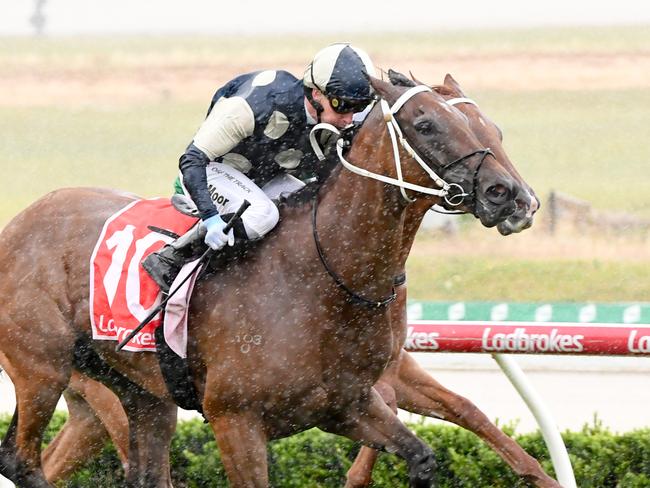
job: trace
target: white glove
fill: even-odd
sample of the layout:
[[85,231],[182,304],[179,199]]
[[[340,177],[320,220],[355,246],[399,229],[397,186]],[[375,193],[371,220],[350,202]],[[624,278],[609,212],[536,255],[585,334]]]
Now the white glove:
[[214,250],[219,250],[227,244],[231,246],[234,244],[234,234],[232,228],[227,235],[223,231],[226,224],[219,215],[215,215],[203,221],[207,231],[204,241],[207,245]]

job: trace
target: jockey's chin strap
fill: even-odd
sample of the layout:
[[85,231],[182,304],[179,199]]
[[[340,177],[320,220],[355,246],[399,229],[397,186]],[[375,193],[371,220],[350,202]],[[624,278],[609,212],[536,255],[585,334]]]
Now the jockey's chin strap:
[[[419,156],[406,139],[394,115],[398,112],[409,99],[421,92],[432,92],[431,87],[420,85],[411,88],[403,93],[390,108],[384,99],[379,100],[391,140],[396,170],[397,178],[392,178],[387,176],[374,173],[354,165],[343,157],[345,142],[341,137],[336,143],[336,149],[338,157],[344,167],[356,174],[399,187],[402,196],[407,202],[411,203],[416,200],[411,198],[405,193],[407,189],[426,194],[442,197],[449,206],[457,206],[461,204],[466,196],[470,196],[458,183],[448,183],[438,176],[432,168]],[[399,152],[398,142],[404,149],[426,172],[440,189],[430,188],[403,181],[401,159]],[[325,157],[316,139],[316,132],[320,130],[328,130],[340,136],[340,130],[328,123],[319,123],[314,126],[310,133],[310,140],[312,147],[321,162]],[[455,161],[446,166],[451,166]],[[457,190],[452,192],[453,187]]]

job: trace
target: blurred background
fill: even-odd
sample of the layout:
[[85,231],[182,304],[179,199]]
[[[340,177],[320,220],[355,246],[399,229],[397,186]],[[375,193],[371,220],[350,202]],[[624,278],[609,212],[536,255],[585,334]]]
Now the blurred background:
[[[536,2],[460,0],[451,3],[363,1],[309,4],[292,0],[273,4],[256,0],[233,2],[187,1],[0,0],[0,227],[49,190],[71,186],[115,187],[145,196],[171,195],[178,158],[202,121],[214,90],[237,74],[258,69],[281,68],[299,75],[317,50],[334,41],[350,41],[367,50],[379,68],[409,72],[432,84],[440,83],[449,72],[501,129],[509,156],[540,197],[543,207],[533,228],[519,235],[503,237],[470,218],[430,218],[420,233],[409,262],[409,294],[416,300],[534,302],[646,302],[650,296],[650,143],[650,3],[638,0]],[[521,357],[517,357],[563,428],[577,429],[597,417],[616,431],[650,425],[650,361],[646,358]],[[488,356],[432,354],[417,356],[443,384],[475,401],[492,419],[518,424],[520,432],[536,429],[531,414]],[[11,384],[0,379],[0,411],[13,411]]]

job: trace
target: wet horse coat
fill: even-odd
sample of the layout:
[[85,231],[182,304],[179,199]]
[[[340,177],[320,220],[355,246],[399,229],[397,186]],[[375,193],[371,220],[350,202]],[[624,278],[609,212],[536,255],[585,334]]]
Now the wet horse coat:
[[[394,333],[398,339],[393,341],[393,356],[390,364],[375,387],[392,406],[451,421],[479,435],[519,474],[537,486],[557,486],[556,482],[547,476],[537,462],[493,424],[468,400],[446,389],[425,371],[401,348],[406,332],[406,284],[397,288],[397,301],[390,305]],[[70,411],[68,422],[44,454],[44,467],[47,478],[53,480],[67,477],[84,460],[89,458],[102,447],[105,439],[110,436],[122,460],[126,462],[128,450],[128,429],[126,417],[116,397],[102,385],[79,375],[73,375],[70,387],[65,394]],[[473,104],[463,101],[456,105],[469,119],[470,127],[484,146],[490,147],[502,163],[511,165],[502,149],[500,132]],[[518,212],[499,225],[501,233],[518,232],[530,226],[536,209],[535,194],[530,190],[528,195],[520,195],[523,200]],[[372,465],[376,457],[375,451],[363,447],[349,474],[348,487],[365,486],[370,483]],[[458,84],[449,74],[445,79],[445,84],[434,88],[448,100],[462,100],[465,96]],[[411,243],[406,243],[402,254],[406,257]],[[410,206],[409,212],[421,211]],[[411,80],[405,79],[401,83],[411,84]],[[518,176],[513,166],[509,171]]]
[[[198,284],[191,310],[190,356],[205,414],[214,430],[229,478],[236,486],[266,486],[266,441],[314,426],[396,452],[408,461],[412,486],[429,486],[432,478],[433,454],[402,425],[371,388],[393,353],[393,333],[386,307],[361,307],[340,290],[321,266],[313,241],[304,239],[310,216],[306,208],[290,209],[275,233],[244,263],[237,263]],[[71,375],[73,346],[78,338],[89,335],[87,265],[94,240],[104,220],[133,197],[109,191],[80,189],[56,192],[40,200],[14,220],[0,236],[0,328],[0,362],[7,370],[16,388],[18,403],[16,421],[0,451],[0,472],[27,486],[47,486],[38,464],[41,433]],[[402,226],[406,205],[396,188],[361,178],[349,172],[340,172],[323,188],[317,225],[329,264],[352,290],[377,300],[388,296],[401,261]],[[163,456],[152,444],[166,445],[175,418],[154,357],[114,352],[109,344],[94,345],[105,360],[145,391],[120,391],[131,424],[128,481],[133,486],[168,486],[168,477],[156,470]],[[430,163],[455,161],[482,148],[455,113],[448,112],[437,95],[419,93],[397,114],[410,141]],[[491,226],[509,218],[521,186],[491,157],[479,169],[469,158],[448,174],[476,198],[468,204],[484,225]],[[392,173],[390,144],[382,128],[382,115],[375,109],[362,129],[347,158],[379,173]],[[373,79],[375,91],[392,103],[405,91]],[[406,181],[431,184],[418,166],[403,169]],[[258,346],[243,354],[239,340],[243,334],[262,337]],[[23,274],[37,286],[27,288],[10,280]],[[47,326],[50,333],[45,341],[32,331]],[[153,417],[142,417],[147,410]]]

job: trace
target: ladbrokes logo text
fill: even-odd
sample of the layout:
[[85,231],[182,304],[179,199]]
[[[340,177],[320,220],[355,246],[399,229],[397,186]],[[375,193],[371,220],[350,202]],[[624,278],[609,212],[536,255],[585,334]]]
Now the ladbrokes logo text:
[[482,349],[486,351],[505,352],[571,352],[578,353],[583,351],[584,347],[583,343],[584,335],[576,334],[562,334],[555,328],[548,333],[527,333],[526,328],[516,328],[512,333],[493,333],[491,328],[489,327],[484,330],[482,338]]

